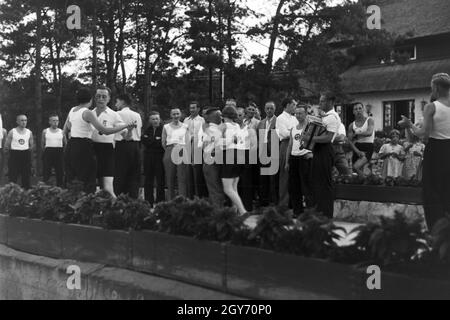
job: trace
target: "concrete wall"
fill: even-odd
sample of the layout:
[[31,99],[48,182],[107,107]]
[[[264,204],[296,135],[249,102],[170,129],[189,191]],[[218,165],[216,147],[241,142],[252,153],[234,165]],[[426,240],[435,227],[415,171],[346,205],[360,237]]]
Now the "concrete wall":
[[[0,300],[145,300],[179,299],[184,300],[231,300],[238,299],[238,297],[175,281],[142,273],[121,269],[108,267],[104,265],[65,260],[58,260],[19,252],[0,244]],[[81,290],[68,290],[67,281],[70,275],[66,273],[69,265],[78,265],[81,270]]]

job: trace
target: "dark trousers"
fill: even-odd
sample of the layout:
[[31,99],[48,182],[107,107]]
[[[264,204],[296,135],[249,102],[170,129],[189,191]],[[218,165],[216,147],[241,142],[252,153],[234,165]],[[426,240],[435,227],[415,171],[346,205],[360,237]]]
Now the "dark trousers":
[[50,181],[51,174],[52,169],[55,169],[56,181],[58,187],[63,187],[64,171],[64,153],[63,148],[54,148],[48,147],[44,149],[43,160],[43,179],[46,184]]
[[154,183],[156,179],[156,203],[163,202],[165,199],[165,173],[164,169],[163,160],[164,154],[157,152],[146,152],[144,156],[144,171],[145,179],[144,186],[145,198],[151,205],[155,204],[154,189]]
[[[279,175],[278,173],[274,175],[264,175],[260,174],[259,179],[259,202],[261,206],[266,207],[264,206],[274,205],[278,203],[278,191]],[[271,165],[260,165],[259,170],[264,167],[268,168]]]
[[195,195],[200,198],[204,198],[208,197],[208,191],[203,173],[203,164],[194,164],[192,165],[187,165],[187,177],[186,177],[188,185],[188,197],[192,199]]
[[311,159],[306,159],[303,157],[299,157],[291,156],[289,162],[289,195],[290,199],[295,215],[299,215],[304,212],[304,207],[303,202],[304,200],[307,208],[313,207],[314,204],[312,192],[312,180],[311,163]]
[[331,144],[316,144],[313,151],[312,170],[313,188],[314,202],[318,211],[324,214],[326,217],[333,218],[334,202],[334,191],[332,177],[332,169],[334,162],[334,151]]
[[249,163],[250,161],[249,150],[245,150],[245,164],[243,165],[243,169],[241,174],[239,178],[238,188],[238,192],[241,199],[245,208],[249,212],[253,210],[254,191],[253,178],[253,166]]
[[83,191],[87,193],[95,193],[96,189],[97,162],[93,145],[92,140],[85,138],[71,138],[69,141],[65,151],[65,160],[64,158],[66,176],[66,180],[68,184],[78,181],[83,183]]
[[214,164],[208,165],[210,164],[203,164],[203,171],[204,177],[208,191],[209,199],[211,203],[220,207],[224,205],[225,196],[221,179],[220,174],[220,165]]
[[280,162],[279,160],[280,165],[279,170],[280,174],[279,175],[279,205],[282,206],[287,207],[290,205],[289,198],[289,172],[285,169],[286,165],[286,154],[289,143],[289,139],[281,141],[280,146],[279,156]]
[[435,223],[440,219],[445,217],[445,214],[450,214],[450,166],[447,164],[450,163],[450,140],[439,140],[430,138],[425,149],[423,163],[423,176],[422,180],[423,184],[423,195],[425,216],[428,229],[431,230]]
[[140,146],[140,142],[136,141],[117,141],[115,148],[115,164],[114,187],[114,192],[118,195],[123,194],[127,194],[132,198],[137,199],[139,195],[140,180],[141,172]]
[[4,153],[3,148],[0,148],[0,182],[3,179],[4,175]]
[[[172,160],[172,152],[174,148],[174,145],[170,145],[166,148],[163,160],[165,172],[166,180],[166,184],[168,191],[168,200],[173,200],[177,195],[179,196],[188,197],[187,191],[188,191],[187,183],[187,179],[188,165],[183,163],[181,164],[175,164]],[[178,189],[178,195],[176,189]]]
[[9,169],[8,168],[9,178],[9,182],[17,184],[20,176],[21,180],[21,186],[25,189],[30,189],[31,185],[30,186],[31,168],[31,154],[30,150],[22,151],[14,150],[10,150],[8,165]]

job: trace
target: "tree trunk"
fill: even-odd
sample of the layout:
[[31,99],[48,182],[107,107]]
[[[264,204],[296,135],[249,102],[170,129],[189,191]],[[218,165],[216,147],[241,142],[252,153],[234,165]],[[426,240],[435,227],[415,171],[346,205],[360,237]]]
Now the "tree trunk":
[[40,1],[36,1],[36,13],[37,17],[36,24],[37,28],[36,33],[36,47],[35,70],[35,105],[36,129],[35,136],[37,156],[36,169],[36,176],[41,170],[41,158],[42,151],[40,147],[41,139],[41,134],[40,134],[43,129],[42,124],[42,98],[41,75],[41,69],[42,59],[41,55],[42,27],[43,23],[42,20],[41,5]]
[[287,0],[280,0],[273,20],[273,26],[270,37],[270,42],[268,54],[266,61],[266,66],[265,70],[266,78],[266,83],[263,87],[262,95],[262,102],[266,101],[270,97],[271,91],[271,76],[274,54],[275,47],[279,34],[279,28],[281,15],[281,11],[286,1]]
[[[209,68],[209,101],[212,106],[213,103],[213,69],[211,65]],[[209,23],[211,27],[212,25],[212,0],[209,0],[209,5],[208,9],[209,17]],[[210,47],[209,50],[209,54],[212,55],[212,47]],[[209,35],[210,40],[212,38],[212,34],[210,30]]]

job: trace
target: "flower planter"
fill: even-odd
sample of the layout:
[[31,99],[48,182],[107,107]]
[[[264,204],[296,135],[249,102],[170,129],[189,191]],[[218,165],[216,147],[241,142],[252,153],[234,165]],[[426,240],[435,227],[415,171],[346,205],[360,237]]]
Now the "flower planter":
[[364,201],[386,203],[415,204],[423,204],[422,195],[422,188],[408,187],[392,187],[382,186],[360,185],[344,185],[340,184],[336,186],[336,191],[335,198],[337,199],[355,201]]
[[192,238],[177,236],[161,233],[154,233],[155,239],[155,248],[156,270],[157,274],[188,282],[213,288],[224,289],[225,259],[225,253],[226,245],[214,242],[197,240]]
[[62,224],[55,222],[44,221],[25,218],[11,217],[7,217],[7,245],[12,248],[17,250],[39,255],[55,258],[59,258],[62,254],[61,239]]
[[7,220],[8,216],[0,214],[0,244],[7,244]]
[[132,243],[132,267],[134,270],[152,273],[155,273],[156,269],[156,243],[157,233],[149,231],[131,231]]
[[63,225],[62,230],[62,254],[63,258],[88,262],[100,263],[112,266],[121,267],[129,267],[131,264],[131,248],[130,233],[123,231],[111,231],[96,227],[80,225]]
[[351,266],[338,264],[320,260],[291,255],[279,254],[274,252],[253,248],[239,247],[231,245],[227,247],[227,288],[229,292],[256,299],[306,300],[313,299],[356,299],[354,287],[355,279],[360,274]]

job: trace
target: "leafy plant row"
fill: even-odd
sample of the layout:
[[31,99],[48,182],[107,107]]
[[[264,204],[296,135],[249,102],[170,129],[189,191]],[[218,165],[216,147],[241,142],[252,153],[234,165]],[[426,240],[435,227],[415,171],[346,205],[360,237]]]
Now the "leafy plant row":
[[380,223],[371,223],[361,226],[354,230],[355,236],[354,242],[346,246],[338,246],[336,243],[346,231],[338,226],[333,221],[314,211],[307,212],[298,219],[293,219],[286,208],[274,207],[261,208],[257,213],[260,217],[255,228],[251,229],[244,223],[248,216],[238,216],[234,209],[226,207],[218,208],[205,200],[199,199],[191,200],[179,197],[171,201],[158,204],[153,211],[146,201],[132,199],[124,195],[113,200],[107,192],[87,195],[76,185],[67,190],[41,184],[27,191],[11,183],[0,189],[0,213],[16,217],[23,217],[68,223],[92,225],[114,230],[149,230],[213,241],[226,242],[236,245],[257,247],[279,252],[329,260],[348,264],[372,263],[387,265],[398,263],[421,263],[425,261],[439,264],[446,263],[450,257],[450,221],[447,217],[438,222],[430,235],[424,231],[421,221],[408,221],[403,214],[397,213],[394,218],[381,218]]

